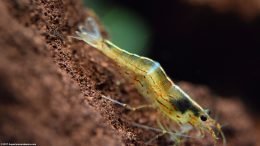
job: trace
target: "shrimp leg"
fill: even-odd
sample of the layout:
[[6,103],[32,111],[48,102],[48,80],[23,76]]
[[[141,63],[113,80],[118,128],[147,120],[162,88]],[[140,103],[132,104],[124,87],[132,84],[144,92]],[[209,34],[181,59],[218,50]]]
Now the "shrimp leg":
[[129,105],[125,103],[123,103],[111,98],[112,97],[102,95],[101,97],[106,99],[110,101],[123,107],[129,110],[134,111],[140,110],[144,108],[154,108],[156,107],[152,104],[147,104],[141,105],[134,107]]
[[157,123],[159,128],[156,128],[144,125],[137,123],[133,123],[133,126],[147,130],[151,130],[156,132],[160,132],[157,134],[145,143],[146,144],[148,145],[152,143],[152,142],[160,137],[164,136],[165,135],[169,135],[174,142],[178,145],[183,138],[195,138],[190,136],[189,136],[182,132],[174,131],[171,130],[165,126],[163,126],[163,124],[159,121],[161,120],[157,120]]

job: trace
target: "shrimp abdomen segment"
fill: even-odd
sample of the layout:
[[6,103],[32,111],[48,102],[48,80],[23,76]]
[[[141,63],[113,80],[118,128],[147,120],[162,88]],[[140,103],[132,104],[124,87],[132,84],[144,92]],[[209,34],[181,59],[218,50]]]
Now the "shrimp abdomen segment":
[[138,81],[143,82],[143,86],[147,87],[148,86],[153,86],[148,88],[152,88],[159,89],[163,92],[167,92],[169,88],[171,88],[173,84],[171,80],[169,79],[159,63],[148,58],[133,54],[123,50],[117,47],[110,42],[108,41],[104,41],[104,45],[102,49],[100,49],[105,55],[114,60],[118,65],[126,70],[131,71],[129,72],[135,75],[138,79]]

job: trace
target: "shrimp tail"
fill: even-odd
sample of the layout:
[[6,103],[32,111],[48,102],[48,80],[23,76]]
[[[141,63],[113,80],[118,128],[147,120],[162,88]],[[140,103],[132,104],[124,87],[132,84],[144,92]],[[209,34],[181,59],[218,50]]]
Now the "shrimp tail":
[[85,41],[85,42],[93,47],[97,48],[101,48],[99,47],[101,44],[103,39],[98,26],[96,22],[92,17],[88,17],[83,25],[79,25],[78,30],[80,31],[76,31],[76,35],[78,36],[71,36],[76,39]]

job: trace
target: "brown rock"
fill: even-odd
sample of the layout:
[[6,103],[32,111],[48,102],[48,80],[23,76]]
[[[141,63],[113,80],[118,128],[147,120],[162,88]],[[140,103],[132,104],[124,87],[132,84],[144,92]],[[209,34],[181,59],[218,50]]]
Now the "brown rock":
[[[100,98],[101,95],[108,95],[116,99],[134,106],[139,105],[146,102],[126,80],[116,71],[120,69],[110,60],[95,49],[82,42],[74,40],[70,40],[68,36],[73,35],[79,23],[83,21],[89,15],[93,16],[93,12],[83,8],[82,3],[77,0],[34,0],[30,1],[24,0],[14,0],[12,1],[4,0],[0,2],[0,47],[0,142],[17,143],[34,143],[38,145],[53,145],[57,146],[86,145],[112,146],[119,145],[144,145],[150,138],[156,134],[155,132],[134,127],[132,123],[137,122],[155,127],[157,127],[156,120],[157,115],[156,111],[150,110],[144,110],[133,113],[104,99]],[[219,115],[221,123],[228,123],[224,130],[228,138],[229,145],[256,145],[254,128],[252,120],[240,102],[232,99],[227,99],[216,97],[205,87],[197,86],[186,83],[181,83],[181,86],[185,89],[204,106],[213,107]],[[212,144],[211,140],[207,138],[200,140],[188,140],[184,145],[195,145]],[[166,137],[160,138],[152,143],[154,145],[165,145],[174,144]]]

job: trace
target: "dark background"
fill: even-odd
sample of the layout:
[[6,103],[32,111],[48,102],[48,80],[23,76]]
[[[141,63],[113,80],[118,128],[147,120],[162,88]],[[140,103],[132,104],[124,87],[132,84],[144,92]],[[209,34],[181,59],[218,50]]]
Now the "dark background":
[[260,44],[260,23],[259,18],[255,18],[249,21],[244,19],[236,13],[231,12],[219,13],[206,6],[191,6],[186,3],[172,0],[156,1],[122,0],[113,0],[114,3],[131,9],[141,15],[150,26],[152,31],[152,37],[150,49],[148,56],[160,62],[168,74],[176,80],[186,80],[194,83],[210,85],[214,92],[220,95],[235,96],[240,96],[248,106],[255,111],[259,111],[258,105],[260,104],[258,84],[260,81],[260,59],[258,51]]

